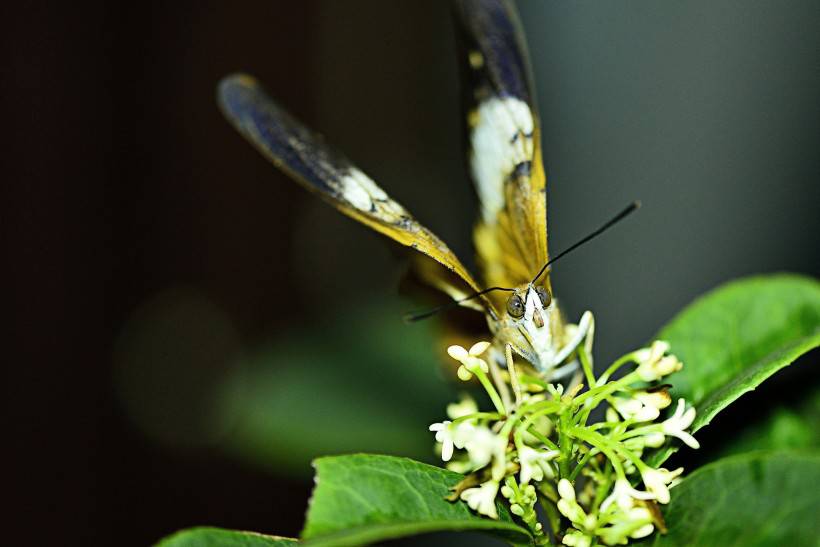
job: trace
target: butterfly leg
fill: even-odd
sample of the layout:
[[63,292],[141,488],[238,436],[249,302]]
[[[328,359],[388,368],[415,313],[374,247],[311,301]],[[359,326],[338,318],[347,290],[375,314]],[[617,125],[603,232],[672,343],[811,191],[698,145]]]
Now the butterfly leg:
[[579,361],[576,359],[564,365],[553,370],[549,378],[550,382],[560,381],[567,377],[578,369],[579,365]]
[[588,338],[585,348],[589,351],[591,348],[591,340],[594,333],[594,319],[591,311],[585,311],[579,322],[577,331],[568,343],[563,346],[556,355],[554,359],[554,364],[559,364],[572,354],[580,344],[583,341]]
[[[591,355],[592,342],[594,334],[594,317],[590,311],[586,311],[582,316],[578,324],[578,329],[569,342],[563,346],[556,355],[553,361],[555,365],[560,364],[572,354],[578,347],[583,342],[588,355]],[[579,366],[577,360],[573,360],[571,363],[557,368],[553,372],[550,379],[559,379],[567,376]]]
[[514,361],[512,347],[510,344],[505,344],[505,358],[507,369],[508,370],[511,384],[515,398],[515,404],[516,408],[522,403],[522,388],[519,381],[518,374]]

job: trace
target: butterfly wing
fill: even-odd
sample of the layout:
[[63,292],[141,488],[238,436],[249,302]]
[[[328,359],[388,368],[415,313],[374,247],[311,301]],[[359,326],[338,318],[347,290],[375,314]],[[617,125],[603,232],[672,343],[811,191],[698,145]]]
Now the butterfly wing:
[[[513,287],[528,283],[547,260],[546,205],[546,179],[541,158],[539,125],[526,50],[519,22],[513,7],[507,1],[491,0],[456,0],[455,9],[466,96],[469,163],[481,207],[480,216],[474,232],[474,238],[486,285]],[[545,283],[549,291],[549,279]]]
[[456,298],[478,291],[479,287],[470,274],[444,242],[410,215],[400,204],[389,197],[377,184],[342,155],[328,146],[320,136],[307,128],[273,101],[252,77],[245,75],[235,75],[225,78],[218,86],[218,102],[223,112],[241,134],[275,165],[340,211],[403,245],[413,248],[446,268],[427,276],[434,285]]

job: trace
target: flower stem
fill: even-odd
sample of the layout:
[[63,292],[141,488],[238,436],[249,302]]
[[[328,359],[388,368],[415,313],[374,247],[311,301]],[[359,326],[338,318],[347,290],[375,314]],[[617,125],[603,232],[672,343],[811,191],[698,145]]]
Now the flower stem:
[[592,368],[589,355],[585,347],[580,344],[576,351],[577,351],[587,383],[590,387],[595,386],[595,379]]
[[473,371],[476,375],[490,398],[498,413],[505,415],[507,414],[506,409],[498,393],[492,383],[484,372],[478,368]]
[[599,377],[598,381],[598,385],[602,385],[607,383],[610,376],[616,372],[620,367],[627,363],[631,361],[636,363],[635,355],[639,352],[637,351],[631,352],[623,356],[617,360]]

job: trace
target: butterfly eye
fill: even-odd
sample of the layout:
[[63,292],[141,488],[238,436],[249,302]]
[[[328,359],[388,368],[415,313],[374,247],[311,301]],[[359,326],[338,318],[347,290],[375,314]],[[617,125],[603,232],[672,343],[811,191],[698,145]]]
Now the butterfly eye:
[[534,288],[541,302],[544,309],[546,309],[551,303],[551,297],[544,287],[538,287]]
[[525,308],[524,304],[520,296],[515,294],[508,299],[507,304],[507,311],[510,316],[514,318],[519,319],[524,316]]

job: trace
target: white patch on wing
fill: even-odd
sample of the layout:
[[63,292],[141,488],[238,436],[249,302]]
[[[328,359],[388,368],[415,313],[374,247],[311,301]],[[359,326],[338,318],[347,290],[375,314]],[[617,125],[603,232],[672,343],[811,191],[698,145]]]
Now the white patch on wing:
[[482,219],[489,224],[494,223],[499,211],[504,205],[504,182],[517,164],[532,159],[533,147],[532,136],[534,125],[532,114],[526,103],[514,97],[493,97],[479,104],[477,111],[470,117],[476,121],[470,136],[472,148],[471,166],[482,208]]
[[346,175],[341,178],[339,183],[342,197],[358,210],[368,213],[382,213],[377,215],[384,220],[392,222],[406,213],[403,207],[389,197],[375,182],[359,169],[351,167]]
[[362,211],[370,211],[373,206],[373,200],[376,196],[371,192],[374,188],[384,195],[384,192],[366,175],[357,168],[351,168],[347,174],[340,179],[342,197],[356,208]]

